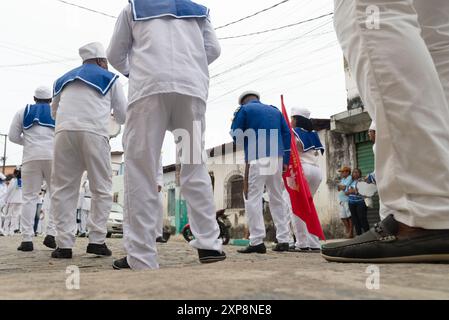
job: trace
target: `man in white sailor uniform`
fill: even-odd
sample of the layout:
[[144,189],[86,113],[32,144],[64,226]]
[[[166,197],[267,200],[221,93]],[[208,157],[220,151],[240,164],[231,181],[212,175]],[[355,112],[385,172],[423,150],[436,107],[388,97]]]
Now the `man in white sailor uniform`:
[[240,253],[266,253],[266,247],[264,241],[266,233],[263,215],[262,200],[265,184],[270,198],[269,204],[271,213],[276,229],[276,237],[278,242],[272,250],[277,251],[289,251],[289,244],[291,240],[289,228],[289,217],[285,208],[282,194],[283,190],[283,184],[282,173],[288,166],[290,155],[291,134],[288,125],[279,109],[273,106],[267,105],[260,102],[260,94],[254,91],[246,91],[240,96],[238,101],[240,105],[236,112],[231,128],[231,135],[238,146],[243,143],[243,147],[245,151],[245,161],[250,164],[248,179],[248,194],[245,204],[247,219],[250,235],[250,243],[248,247],[238,251]]
[[125,154],[125,188],[124,241],[127,257],[114,261],[113,268],[151,269],[158,268],[156,242],[157,216],[161,211],[157,184],[157,174],[162,145],[166,130],[173,131],[175,136],[185,136],[177,141],[183,144],[180,177],[181,191],[188,204],[188,214],[195,240],[189,243],[198,250],[200,263],[208,263],[224,260],[226,256],[222,251],[222,245],[216,220],[211,181],[203,158],[206,104],[209,86],[209,65],[220,56],[220,47],[210,20],[208,9],[189,0],[133,0],[127,5],[119,16],[108,51],[108,57],[112,65],[123,74],[129,77],[129,104],[123,141]]
[[112,175],[108,127],[112,109],[116,120],[120,125],[125,122],[127,101],[121,85],[117,80],[118,76],[108,71],[108,64],[103,46],[99,43],[90,43],[80,48],[79,53],[83,62],[82,66],[70,71],[56,81],[54,85],[54,99],[52,105],[52,113],[56,121],[54,163],[52,177],[52,210],[54,214],[58,236],[56,240],[58,248],[52,253],[52,258],[71,258],[74,244],[75,214],[78,200],[80,184],[84,171],[88,173],[92,198],[91,209],[87,224],[89,232],[89,244],[87,248],[87,253],[105,256],[110,256],[111,252],[106,246],[105,241],[107,230],[107,221],[112,204]]
[[[324,154],[325,150],[320,140],[317,132],[313,130],[313,124],[310,119],[311,112],[306,108],[293,108],[291,113],[293,133],[294,133],[297,141],[298,150],[300,155],[300,159],[304,174],[308,183],[312,198],[317,191],[322,180],[322,174],[319,165],[319,156]],[[290,215],[294,233],[296,238],[295,248],[291,248],[291,251],[304,252],[320,252],[321,245],[318,237],[309,233],[305,222],[292,212],[290,197],[286,189],[284,189],[284,198],[287,204],[287,208]]]
[[[35,103],[28,105],[16,114],[10,128],[9,138],[12,142],[23,146],[23,151],[22,180],[23,185],[22,194],[23,200],[21,220],[22,242],[18,249],[21,251],[33,251],[33,244],[34,230],[33,228],[35,219],[37,204],[39,200],[39,194],[44,181],[50,187],[53,153],[55,123],[51,116],[51,111],[50,104],[52,100],[52,94],[51,89],[44,86],[35,89],[34,98]],[[48,247],[52,248],[56,248],[55,238],[56,232],[52,217],[50,215],[47,231],[47,235],[44,240],[44,244]]]
[[5,235],[13,235],[20,232],[20,221],[21,217],[23,200],[22,193],[22,188],[21,167],[18,165],[14,171],[13,176],[9,183],[4,199],[6,206],[6,212],[5,216],[4,227],[3,225]]

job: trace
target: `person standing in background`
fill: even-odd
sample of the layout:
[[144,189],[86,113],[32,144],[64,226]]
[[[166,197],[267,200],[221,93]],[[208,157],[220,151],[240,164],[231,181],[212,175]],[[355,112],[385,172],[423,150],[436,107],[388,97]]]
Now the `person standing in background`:
[[13,176],[15,176],[11,179],[7,189],[7,192],[4,199],[6,207],[7,207],[6,212],[4,224],[4,231],[5,235],[12,235],[20,232],[20,218],[22,210],[23,199],[22,198],[22,186],[21,171],[19,166],[14,171]]
[[[17,113],[12,121],[9,133],[9,137],[10,141],[23,146],[23,163],[22,167],[23,185],[23,205],[21,222],[22,228],[22,242],[18,248],[21,251],[33,251],[33,237],[35,236],[34,225],[35,221],[37,204],[39,200],[39,193],[44,182],[50,187],[53,155],[55,122],[51,115],[51,109],[50,104],[52,100],[52,93],[51,89],[45,86],[39,86],[34,93],[34,104],[28,105]],[[49,234],[44,240],[44,245],[51,248],[56,248],[54,234]]]
[[341,175],[341,179],[337,187],[338,192],[338,198],[340,209],[340,217],[346,231],[346,236],[349,238],[353,238],[353,224],[351,218],[351,213],[349,207],[349,199],[346,193],[347,188],[348,188],[352,181],[351,168],[344,166],[339,171]]
[[[295,136],[300,157],[301,164],[312,196],[313,197],[317,191],[322,180],[322,174],[319,165],[319,156],[324,154],[325,150],[321,142],[317,132],[313,130],[313,124],[310,118],[310,110],[303,108],[293,108],[291,114],[292,119],[291,123]],[[300,252],[318,252],[322,249],[319,238],[309,232],[304,221],[294,214],[292,210],[290,198],[288,191],[284,189],[283,197],[286,202],[296,239],[295,245],[291,251]]]
[[54,97],[52,105],[52,116],[56,119],[54,160],[52,176],[52,193],[51,202],[57,229],[57,249],[52,252],[52,257],[58,259],[72,259],[72,251],[75,241],[74,231],[76,227],[74,214],[76,210],[82,176],[85,170],[88,173],[93,200],[91,213],[88,221],[89,241],[86,252],[92,254],[103,256],[111,256],[111,252],[105,242],[107,231],[107,222],[112,204],[112,177],[111,158],[109,140],[109,124],[112,111],[116,121],[120,124],[124,124],[126,117],[126,99],[121,84],[117,81],[118,75],[108,71],[108,63],[105,51],[101,43],[96,42],[85,45],[79,49],[79,54],[82,59],[82,65],[70,71],[58,79],[54,85]]

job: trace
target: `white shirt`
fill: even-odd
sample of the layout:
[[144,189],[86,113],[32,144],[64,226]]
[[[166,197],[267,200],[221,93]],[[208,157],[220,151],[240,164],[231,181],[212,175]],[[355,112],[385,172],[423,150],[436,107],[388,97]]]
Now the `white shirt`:
[[152,19],[145,21],[133,21],[131,9],[131,5],[127,5],[118,18],[107,54],[109,60],[112,66],[124,75],[129,75],[129,103],[131,104],[147,96],[162,93],[177,93],[197,97],[207,102],[209,86],[209,73],[208,66],[219,57],[221,49],[210,20],[204,19],[178,19],[167,17]]
[[27,130],[24,131],[23,124],[25,109],[17,112],[11,124],[9,132],[9,140],[12,142],[23,146],[23,158],[22,163],[39,160],[53,160],[53,151],[55,130],[52,128],[41,126],[36,124]]
[[80,81],[73,81],[65,87],[61,93],[53,99],[52,108],[52,116],[56,121],[56,125],[55,134],[64,131],[84,131],[104,136],[109,138],[109,123],[111,110],[113,110],[115,120],[120,124],[124,124],[126,117],[126,108],[127,102],[121,85],[117,80],[112,86],[108,93],[104,96],[93,88]]
[[5,198],[5,203],[8,204],[21,204],[23,203],[22,194],[22,188],[18,188],[18,183],[16,178],[12,178],[8,186],[7,191]]

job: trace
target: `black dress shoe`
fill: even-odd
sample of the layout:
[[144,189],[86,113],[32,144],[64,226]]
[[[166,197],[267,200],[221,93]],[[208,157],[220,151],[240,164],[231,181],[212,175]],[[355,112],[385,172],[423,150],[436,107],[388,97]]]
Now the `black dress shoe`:
[[107,247],[105,243],[101,244],[94,244],[90,243],[87,248],[86,252],[92,254],[103,256],[111,256],[112,254],[111,250]]
[[86,233],[82,233],[78,235],[78,237],[85,238],[86,237]]
[[252,246],[250,245],[243,249],[238,250],[238,251],[236,252],[245,254],[254,253],[265,254],[266,252],[266,247],[264,243],[261,243],[261,244],[254,246]]
[[278,252],[285,252],[289,251],[289,244],[287,243],[277,243],[273,249],[271,250]]
[[167,243],[167,240],[162,237],[157,237],[156,240],[157,243]]
[[309,248],[310,252],[315,253],[320,253],[321,252],[321,248]]
[[20,246],[16,249],[19,251],[28,252],[30,252],[34,250],[33,242],[22,242]]
[[45,240],[44,238],[43,244],[47,247],[52,249],[56,249],[57,247],[56,240],[55,242],[55,237],[50,235],[46,235]]
[[226,259],[226,254],[223,252],[212,250],[198,249],[198,253],[200,262],[204,264],[208,263],[212,263],[222,261]]
[[58,248],[52,252],[51,257],[57,259],[71,259],[72,257],[72,249],[64,249]]
[[322,245],[322,255],[327,261],[336,262],[363,263],[409,263],[432,262],[449,262],[449,230],[429,230],[409,227],[396,221],[393,215],[391,215],[375,226],[371,230],[354,239],[346,241]]
[[126,269],[131,269],[131,268],[127,262],[127,257],[122,258],[117,260],[114,260],[112,265],[113,269],[117,270]]

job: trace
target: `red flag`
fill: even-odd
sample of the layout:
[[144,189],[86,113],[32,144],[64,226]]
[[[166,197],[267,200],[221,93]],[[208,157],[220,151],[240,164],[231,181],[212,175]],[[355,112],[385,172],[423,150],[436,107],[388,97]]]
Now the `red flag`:
[[292,134],[291,137],[291,154],[289,166],[287,171],[283,176],[285,186],[290,196],[292,206],[292,210],[294,214],[304,221],[309,232],[314,235],[323,240],[325,240],[324,235],[313,200],[308,183],[305,177],[301,163],[299,153],[297,148],[296,141],[284,103],[284,97],[281,95],[282,112]]

